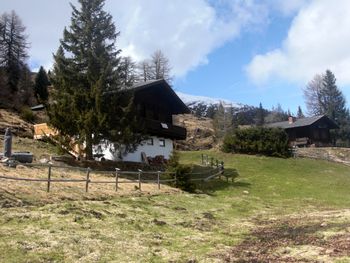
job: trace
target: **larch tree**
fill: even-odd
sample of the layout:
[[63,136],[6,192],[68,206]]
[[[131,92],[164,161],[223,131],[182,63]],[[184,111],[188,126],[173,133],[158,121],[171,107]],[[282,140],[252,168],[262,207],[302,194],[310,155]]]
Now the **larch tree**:
[[304,97],[307,110],[307,114],[311,116],[324,114],[324,107],[321,95],[321,91],[323,88],[323,75],[317,74],[316,74],[313,79],[309,82],[303,91],[304,93]]
[[137,81],[137,65],[135,61],[133,61],[131,57],[122,57],[120,63],[120,68],[119,66],[120,72],[120,74],[121,84],[125,86],[126,87],[130,87],[136,83]]
[[18,90],[18,84],[20,80],[22,73],[26,71],[26,65],[25,61],[28,57],[27,52],[29,46],[27,41],[27,37],[25,34],[25,28],[21,20],[13,10],[11,13],[4,13],[0,18],[0,67],[4,68],[6,72],[7,76],[8,86],[11,92],[14,93]]
[[234,126],[233,115],[234,111],[232,105],[228,104],[223,103],[225,102],[220,102],[216,111],[213,118],[213,125],[216,137],[220,139],[222,138],[228,133],[233,131],[235,127]]
[[169,83],[170,83],[172,79],[171,74],[171,68],[169,60],[164,54],[161,50],[157,50],[152,54],[150,59],[147,59],[143,61],[139,64],[139,79],[142,81],[164,79]]
[[61,44],[54,58],[55,62],[52,74],[52,81],[55,89],[53,93],[53,102],[50,106],[49,113],[51,124],[60,131],[63,136],[70,136],[85,144],[86,159],[93,159],[93,145],[108,141],[119,145],[123,143],[127,145],[135,143],[137,139],[134,135],[132,124],[133,119],[128,116],[131,110],[131,95],[127,92],[122,92],[122,85],[120,77],[120,60],[119,56],[120,50],[116,48],[116,39],[119,34],[112,20],[112,16],[103,10],[105,0],[79,0],[80,9],[72,5],[72,14],[70,28],[64,30],[63,37],[60,42]]
[[163,53],[161,50],[156,50],[151,56],[150,64],[151,68],[151,78],[154,79],[164,79],[168,81],[169,82],[171,82],[171,78],[170,73],[171,75],[171,69],[170,64],[168,59]]

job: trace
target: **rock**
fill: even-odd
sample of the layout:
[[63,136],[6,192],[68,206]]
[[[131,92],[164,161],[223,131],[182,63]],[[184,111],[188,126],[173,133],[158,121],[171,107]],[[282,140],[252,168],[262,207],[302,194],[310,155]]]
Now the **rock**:
[[324,222],[319,225],[322,227],[327,227],[329,225],[325,222]]
[[49,159],[45,158],[43,158],[39,160],[39,163],[44,164],[45,164],[49,163]]
[[245,190],[244,192],[243,190],[243,194],[247,194],[245,195],[249,194],[249,191]]

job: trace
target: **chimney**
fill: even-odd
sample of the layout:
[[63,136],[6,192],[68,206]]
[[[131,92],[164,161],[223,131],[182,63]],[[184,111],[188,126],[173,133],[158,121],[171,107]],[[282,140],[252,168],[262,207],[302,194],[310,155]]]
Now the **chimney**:
[[288,119],[289,124],[293,124],[295,121],[295,120],[293,116],[289,116]]

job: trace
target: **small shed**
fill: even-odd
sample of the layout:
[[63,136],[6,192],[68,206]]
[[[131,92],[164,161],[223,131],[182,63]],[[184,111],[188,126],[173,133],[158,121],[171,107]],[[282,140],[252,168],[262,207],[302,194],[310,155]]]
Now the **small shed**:
[[290,117],[288,121],[273,123],[266,125],[269,127],[278,127],[284,129],[288,135],[290,144],[293,146],[297,146],[312,145],[320,147],[321,146],[331,146],[332,142],[330,134],[330,130],[339,128],[338,125],[325,115],[316,116],[297,119]]

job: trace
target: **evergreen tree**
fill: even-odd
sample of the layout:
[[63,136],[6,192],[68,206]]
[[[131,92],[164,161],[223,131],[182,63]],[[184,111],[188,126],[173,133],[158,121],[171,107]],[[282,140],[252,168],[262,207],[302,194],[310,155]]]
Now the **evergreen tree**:
[[41,102],[46,102],[48,99],[48,90],[49,82],[48,77],[44,68],[41,66],[37,75],[36,74],[34,89],[34,93],[36,98]]
[[71,4],[73,10],[70,28],[64,30],[63,38],[54,59],[55,60],[52,79],[55,88],[53,102],[49,111],[51,124],[59,130],[62,135],[73,137],[86,145],[86,159],[92,159],[93,144],[111,141],[117,144],[132,144],[139,139],[133,136],[131,124],[133,119],[128,116],[131,110],[131,99],[130,94],[121,91],[121,86],[119,64],[119,56],[120,50],[116,50],[116,39],[119,33],[113,23],[111,15],[103,10],[105,0],[79,0],[80,10]]
[[287,121],[290,113],[290,111],[288,115],[288,113],[284,111],[280,103],[278,103],[276,107],[277,108],[273,107],[270,113],[266,116],[265,121],[268,123],[272,123],[276,122]]
[[334,142],[338,141],[337,140],[348,144],[350,139],[350,118],[349,111],[346,107],[346,101],[344,96],[338,88],[336,84],[336,79],[333,73],[329,70],[327,70],[323,78],[323,87],[320,92],[321,101],[320,106],[321,106],[322,114],[326,114],[330,118],[339,125],[340,129],[332,132]]
[[305,117],[300,106],[298,106],[297,115],[297,117],[298,119],[303,118]]
[[259,126],[263,126],[265,122],[264,118],[265,113],[261,103],[260,102],[259,107],[257,111],[256,120],[256,125]]

